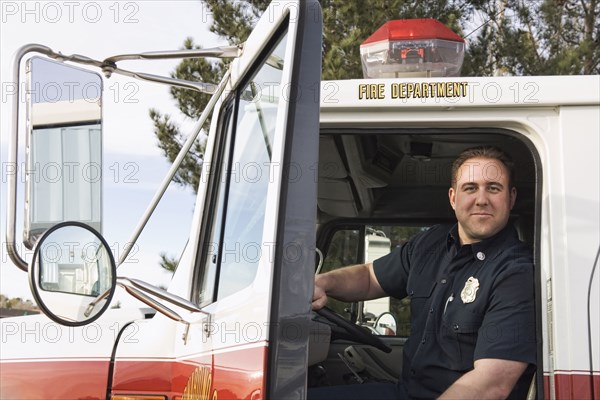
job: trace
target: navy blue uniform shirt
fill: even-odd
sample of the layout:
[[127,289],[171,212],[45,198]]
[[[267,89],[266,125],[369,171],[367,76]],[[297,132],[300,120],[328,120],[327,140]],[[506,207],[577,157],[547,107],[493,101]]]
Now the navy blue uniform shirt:
[[[379,283],[387,294],[400,299],[409,296],[411,300],[411,334],[403,350],[402,382],[410,397],[428,399],[437,397],[465,373],[473,369],[475,360],[487,358],[513,360],[535,365],[536,361],[533,258],[531,250],[519,240],[514,227],[508,226],[492,237],[475,244],[460,246],[457,226],[437,225],[418,235],[386,256],[374,261],[374,271]],[[531,374],[524,374],[510,397],[524,397],[531,378]]]

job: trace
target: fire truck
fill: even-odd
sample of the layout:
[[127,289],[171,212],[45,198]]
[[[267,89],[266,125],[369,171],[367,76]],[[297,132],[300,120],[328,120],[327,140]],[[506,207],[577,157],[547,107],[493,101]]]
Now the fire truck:
[[[102,184],[101,180],[39,182],[29,178],[20,204],[15,176],[8,176],[6,244],[8,253],[29,284],[43,315],[2,319],[1,399],[171,399],[305,399],[309,387],[399,380],[403,348],[410,330],[410,300],[389,298],[371,302],[345,303],[331,300],[329,310],[315,314],[311,310],[315,273],[373,260],[432,225],[456,220],[447,200],[451,162],[463,149],[487,143],[508,151],[516,161],[518,198],[509,221],[534,252],[537,362],[528,397],[542,399],[600,399],[600,287],[597,267],[600,241],[600,76],[459,77],[465,41],[432,20],[390,21],[360,45],[365,79],[321,82],[321,11],[317,1],[272,2],[243,46],[116,55],[103,60],[58,52],[37,43],[22,47],[14,59],[15,82],[31,85],[49,80],[99,89],[86,106],[77,101],[48,103],[30,98],[25,111],[18,109],[27,92],[14,100],[8,162],[18,166],[23,153],[27,163],[101,163],[103,114],[102,84],[114,74],[211,93],[212,97],[133,234],[134,243],[209,117],[210,130],[188,241],[168,290],[116,273],[127,254],[114,255],[102,231]],[[219,56],[232,59],[227,73],[219,84],[188,82],[119,68],[120,61]],[[146,306],[133,309],[109,309],[117,285]],[[30,263],[20,254],[15,232],[18,218],[24,219],[24,243],[35,251]],[[259,172],[250,179],[234,179],[233,170],[238,165],[251,165]]]

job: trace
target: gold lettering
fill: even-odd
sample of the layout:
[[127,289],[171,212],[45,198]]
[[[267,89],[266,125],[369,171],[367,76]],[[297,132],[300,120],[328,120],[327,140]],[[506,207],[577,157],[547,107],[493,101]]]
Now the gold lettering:
[[366,94],[367,89],[367,85],[365,84],[359,84],[359,99],[363,99],[365,94]]
[[[182,400],[190,400],[194,399],[203,400],[211,400],[212,371],[209,367],[197,367],[188,380],[182,396]],[[217,393],[216,388],[212,394],[212,399],[216,399]]]
[[463,97],[462,94],[462,86],[461,82],[455,82],[454,85],[454,96],[457,97]]
[[407,86],[407,97],[412,98],[414,94],[414,90],[415,84],[413,83],[408,83]]
[[453,87],[452,82],[447,82],[446,85],[446,96],[448,97],[452,97],[454,96],[453,89],[452,91]]
[[437,97],[446,97],[446,87],[445,83],[439,83],[437,84],[436,93]]
[[[422,82],[418,83],[392,83],[390,86],[390,94],[392,99],[421,98],[448,97],[466,97],[468,93],[468,82],[447,82],[431,83]],[[384,88],[382,84],[372,84],[375,86],[365,89],[365,98],[385,98]]]
[[359,99],[384,99],[385,97],[384,91],[385,91],[385,84],[359,84]]
[[415,84],[415,89],[414,96],[415,98],[419,98],[422,97],[421,94],[421,84]]
[[373,85],[369,85],[369,98],[371,99],[376,98],[377,94],[376,93],[376,85],[372,84]]
[[395,99],[399,97],[399,84],[395,83],[392,83],[390,86],[391,99]]
[[407,98],[407,88],[405,83],[401,83],[403,84],[400,84],[399,97],[405,99],[403,98]]
[[462,87],[462,97],[467,97],[468,85],[468,83],[467,82],[463,82],[461,83]]

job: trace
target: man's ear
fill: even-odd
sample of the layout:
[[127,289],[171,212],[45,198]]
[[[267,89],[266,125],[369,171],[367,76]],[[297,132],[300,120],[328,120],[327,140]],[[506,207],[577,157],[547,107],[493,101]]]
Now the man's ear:
[[[450,187],[448,194],[451,207],[455,210],[455,200],[456,192],[453,187]],[[512,204],[511,207],[512,209]],[[514,202],[513,203],[514,205]]]
[[516,201],[517,193],[516,187],[513,186],[511,189],[510,194],[510,209],[512,210]]

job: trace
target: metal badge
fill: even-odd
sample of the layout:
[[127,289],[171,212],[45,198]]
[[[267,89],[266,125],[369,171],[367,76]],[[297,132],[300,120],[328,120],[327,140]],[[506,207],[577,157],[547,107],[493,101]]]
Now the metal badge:
[[476,293],[479,287],[479,280],[473,277],[470,277],[466,282],[464,287],[461,293],[461,298],[464,304],[469,303],[474,301],[476,297]]

